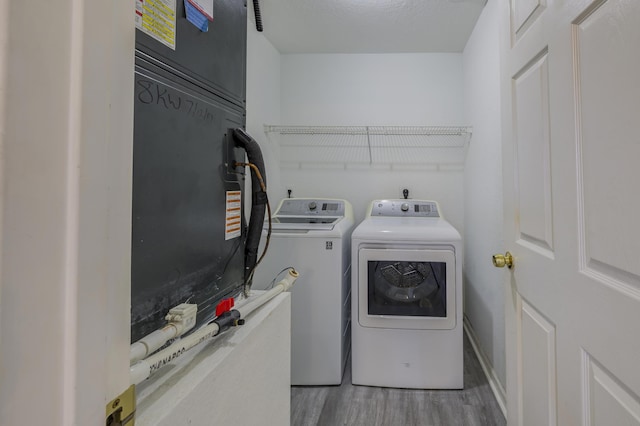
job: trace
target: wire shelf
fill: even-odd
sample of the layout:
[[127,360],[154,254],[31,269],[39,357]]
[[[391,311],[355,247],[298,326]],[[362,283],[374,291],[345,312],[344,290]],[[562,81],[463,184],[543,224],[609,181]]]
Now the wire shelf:
[[429,165],[438,168],[443,166],[449,169],[456,166],[463,166],[467,148],[471,137],[471,128],[466,126],[287,126],[265,125],[265,132],[270,140],[278,147],[281,165],[294,167],[317,166],[323,164],[333,167],[337,164],[346,167],[350,165],[388,165],[392,166],[411,165]]

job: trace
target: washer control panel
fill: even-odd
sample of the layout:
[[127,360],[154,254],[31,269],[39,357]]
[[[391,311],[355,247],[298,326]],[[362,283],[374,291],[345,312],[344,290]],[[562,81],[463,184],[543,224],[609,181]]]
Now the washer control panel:
[[403,217],[440,217],[437,203],[433,201],[402,199],[398,199],[394,200],[376,200],[372,202],[370,213],[370,216]]
[[279,209],[276,213],[276,216],[287,216],[291,215],[300,216],[316,215],[323,216],[344,216],[345,212],[345,205],[343,200],[311,199],[294,198],[283,200]]

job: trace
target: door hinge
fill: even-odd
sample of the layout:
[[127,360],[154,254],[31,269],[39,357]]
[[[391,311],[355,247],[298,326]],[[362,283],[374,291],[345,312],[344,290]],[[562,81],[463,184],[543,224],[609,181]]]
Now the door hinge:
[[106,405],[106,426],[134,426],[135,422],[136,401],[135,396],[135,385],[132,385],[120,395]]

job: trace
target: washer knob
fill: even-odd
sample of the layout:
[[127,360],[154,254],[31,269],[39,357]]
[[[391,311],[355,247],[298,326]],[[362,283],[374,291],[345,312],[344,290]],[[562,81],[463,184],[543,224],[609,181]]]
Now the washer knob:
[[310,210],[315,210],[317,207],[317,203],[314,201],[313,201],[309,203],[308,206]]
[[407,203],[402,203],[401,208],[401,209],[403,212],[407,212],[409,209],[409,204]]

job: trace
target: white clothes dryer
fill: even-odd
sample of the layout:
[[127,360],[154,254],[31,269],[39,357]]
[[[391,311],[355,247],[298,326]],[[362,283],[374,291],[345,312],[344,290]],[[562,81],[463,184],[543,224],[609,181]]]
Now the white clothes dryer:
[[351,288],[350,283],[350,237],[354,223],[352,206],[348,201],[334,199],[288,198],[282,200],[272,218],[272,236],[267,254],[256,270],[253,280],[253,289],[266,289],[277,274],[284,268],[293,265],[301,274],[292,289],[291,324],[291,385],[340,385],[350,349]]
[[441,216],[438,204],[430,200],[373,200],[364,221],[352,232],[352,384],[359,385],[404,388],[433,389],[463,389],[463,353],[461,237],[457,230]]

